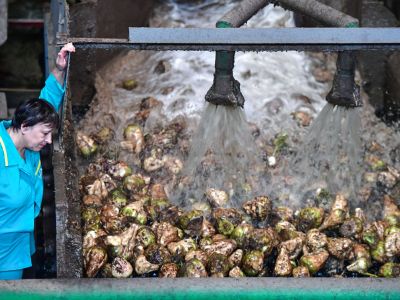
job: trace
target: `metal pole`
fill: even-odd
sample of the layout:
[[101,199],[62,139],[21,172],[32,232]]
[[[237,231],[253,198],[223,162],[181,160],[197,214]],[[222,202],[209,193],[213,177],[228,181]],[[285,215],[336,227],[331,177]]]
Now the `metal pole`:
[[284,8],[301,13],[313,18],[327,26],[338,27],[359,27],[359,20],[350,16],[331,7],[315,0],[279,0],[277,3]]
[[261,9],[271,2],[268,0],[246,0],[248,1],[243,1],[233,9],[224,15],[217,23],[217,28],[234,28],[242,26],[245,23],[254,15]]
[[[238,106],[243,107],[245,100],[240,90],[240,84],[233,76],[234,61],[235,51],[217,51],[216,54],[214,79],[212,86],[205,96],[205,100],[215,105]],[[259,10],[268,4],[269,0],[247,0],[242,2],[226,14],[217,22],[216,27],[219,28],[228,28],[239,27],[249,20]]]

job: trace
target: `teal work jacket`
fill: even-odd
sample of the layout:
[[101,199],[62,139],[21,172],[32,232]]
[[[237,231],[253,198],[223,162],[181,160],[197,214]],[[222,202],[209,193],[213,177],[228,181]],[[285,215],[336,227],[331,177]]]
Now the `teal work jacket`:
[[[5,271],[16,270],[26,268],[31,266],[31,256],[35,251],[35,245],[33,233],[34,229],[34,220],[38,215],[40,211],[43,193],[42,169],[40,159],[40,153],[26,149],[25,152],[25,161],[20,155],[9,135],[6,129],[11,125],[11,121],[2,121],[0,124],[0,271]],[[45,100],[52,104],[54,108],[58,111],[64,93],[64,89],[58,82],[52,73],[46,81],[45,86],[41,91],[40,98]]]

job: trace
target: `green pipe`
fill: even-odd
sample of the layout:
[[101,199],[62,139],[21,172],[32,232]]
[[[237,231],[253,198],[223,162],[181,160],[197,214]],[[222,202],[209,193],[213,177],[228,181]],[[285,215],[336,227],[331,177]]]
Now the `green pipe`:
[[216,27],[219,28],[233,28],[233,25],[229,22],[224,20],[220,20],[222,21],[218,21],[216,24]]
[[[232,74],[234,65],[234,60],[235,52],[233,51],[216,51],[216,59],[215,61],[216,75],[227,75]],[[216,25],[217,28],[232,28],[232,26],[229,22],[225,21],[218,21]]]
[[[217,51],[216,53],[214,78],[212,87],[210,88],[205,97],[206,101],[216,105],[235,106],[243,107],[244,103],[244,98],[240,90],[240,83],[233,77],[233,73],[235,53],[234,51]],[[269,0],[244,0],[226,14],[216,23],[216,27],[221,29],[230,28],[236,28],[241,26],[259,10],[268,4]]]
[[[205,96],[205,100],[213,104],[217,105],[234,106],[238,106],[243,107],[244,103],[244,98],[240,90],[240,85],[238,81],[234,79],[233,74],[235,51],[216,51],[215,66],[215,70],[213,84]],[[228,28],[232,28],[232,24],[227,21],[222,20],[217,22],[216,27],[221,29]]]
[[23,299],[36,300],[49,299],[53,300],[64,299],[88,300],[127,299],[147,300],[153,299],[188,300],[199,300],[258,299],[275,299],[279,300],[288,299],[361,299],[365,300],[390,299],[400,299],[400,288],[399,279],[342,278],[247,278],[235,279],[231,278],[219,279],[214,278],[204,279],[187,279],[183,278],[169,279],[133,278],[135,279],[92,279],[70,280],[28,280],[0,282],[0,299],[18,300]]
[[[360,94],[360,87],[356,84],[354,79],[355,73],[356,64],[355,53],[352,51],[343,51],[338,53],[336,65],[337,66],[331,90],[326,97],[327,102],[331,104],[349,108],[361,107],[362,105]],[[344,27],[349,28],[359,28],[358,23],[349,23]]]

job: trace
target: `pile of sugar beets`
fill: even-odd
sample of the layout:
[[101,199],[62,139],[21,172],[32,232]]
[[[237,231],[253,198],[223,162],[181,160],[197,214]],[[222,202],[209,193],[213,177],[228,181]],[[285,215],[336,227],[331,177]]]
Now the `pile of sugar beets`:
[[[314,205],[294,211],[290,207],[276,206],[267,195],[261,195],[243,203],[242,208],[226,208],[230,196],[226,191],[209,188],[204,192],[205,205],[193,205],[192,209],[186,211],[170,202],[165,189],[167,180],[175,180],[182,168],[182,162],[168,151],[178,144],[182,151],[187,151],[187,144],[180,143],[179,136],[181,127],[174,123],[146,136],[142,130],[143,124],[151,109],[158,102],[151,98],[144,100],[135,124],[127,125],[120,147],[138,158],[137,162],[131,166],[120,160],[102,157],[90,164],[79,182],[82,204],[84,272],[87,277],[111,277],[116,278],[139,277],[207,277],[282,276],[305,277],[313,276],[346,277],[368,276],[373,277],[400,277],[400,210],[392,196],[385,194],[381,199],[384,207],[381,219],[368,223],[360,207],[351,212],[346,198],[341,193],[332,198],[330,211]],[[78,131],[77,142],[82,155],[90,157],[110,141],[111,130],[103,128],[96,133],[88,135]],[[394,181],[399,181],[396,169],[382,171]],[[159,173],[166,168],[169,173]]]

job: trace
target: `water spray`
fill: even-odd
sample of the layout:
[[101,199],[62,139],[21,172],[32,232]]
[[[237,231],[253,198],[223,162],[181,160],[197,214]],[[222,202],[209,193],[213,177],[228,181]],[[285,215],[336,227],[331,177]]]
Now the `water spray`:
[[351,205],[357,205],[357,192],[361,183],[361,171],[362,147],[359,133],[361,122],[357,108],[362,106],[360,94],[360,88],[355,82],[355,60],[354,53],[349,51],[338,52],[337,67],[332,87],[326,98],[328,102],[312,125],[308,134],[305,138],[303,145],[291,164],[292,169],[303,178],[297,189],[299,193],[305,186],[309,186],[317,182],[322,183],[332,193],[342,192],[352,199]]

